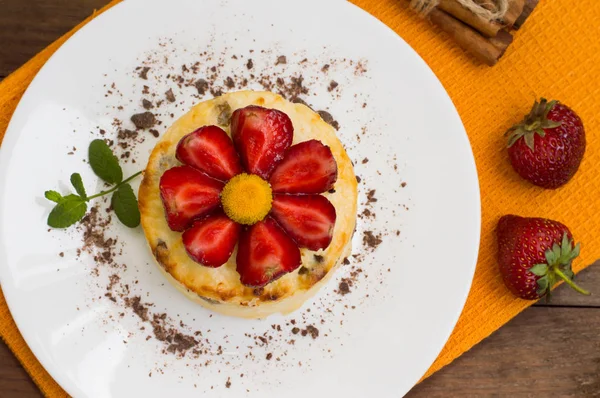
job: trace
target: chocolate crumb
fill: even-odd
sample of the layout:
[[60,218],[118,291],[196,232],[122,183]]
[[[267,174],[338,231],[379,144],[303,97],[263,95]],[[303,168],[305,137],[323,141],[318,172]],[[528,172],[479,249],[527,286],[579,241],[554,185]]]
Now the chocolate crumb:
[[254,64],[253,65],[253,61],[252,59],[248,59],[246,66],[249,70],[253,68]]
[[202,79],[198,79],[194,84],[197,90],[199,95],[205,95],[205,94],[209,87],[209,84],[206,80]]
[[332,188],[332,189],[329,190],[328,193],[333,194],[337,191],[336,190]]
[[146,129],[152,127],[156,124],[156,119],[153,113],[149,112],[143,112],[145,113],[136,114],[131,116],[131,120],[138,129]]
[[273,355],[272,353],[267,353],[266,358],[267,360],[271,360]]
[[169,89],[169,90],[165,92],[165,95],[168,102],[175,102],[176,98],[172,90],[173,89]]
[[285,55],[282,55],[277,58],[275,65],[284,64],[288,63],[287,62],[287,59]]
[[233,79],[231,77],[227,77],[224,81],[225,86],[229,89],[231,89],[235,87],[235,83]]
[[324,121],[329,124],[337,130],[340,128],[339,124],[333,117],[329,112],[322,110],[317,111],[317,112],[323,120]]
[[368,158],[364,158],[362,161],[362,164],[365,164],[369,162],[369,159]]
[[144,109],[148,110],[152,108],[153,108],[153,106],[152,102],[146,99],[143,99],[142,101],[142,105]]
[[403,188],[407,186],[407,183],[406,182],[402,182],[401,185],[402,189]]
[[299,269],[298,274],[300,275],[304,275],[309,273],[308,268],[307,268],[303,266]]
[[350,262],[347,257],[345,259],[344,257],[343,264],[345,265],[349,265],[350,263]]
[[330,92],[336,89],[339,85],[336,81],[332,80],[329,85],[328,87],[328,91]]
[[300,330],[298,327],[293,327],[295,328],[291,328],[293,329],[291,330],[293,334],[298,334]]
[[149,132],[156,138],[160,137],[159,136],[159,132],[155,129],[150,129]]
[[347,280],[343,279],[339,284],[338,289],[338,293],[341,295],[345,295],[349,293],[350,293],[350,286]]
[[139,77],[142,79],[147,80],[147,75],[150,69],[150,67],[143,67],[141,71],[139,73]]
[[356,176],[356,180],[358,184],[359,183],[361,182],[361,178],[358,176]]
[[227,388],[230,388],[232,384],[230,380],[230,378],[229,376],[225,384],[226,389]]
[[325,64],[321,69],[322,72],[327,72],[329,70],[330,66],[329,64]]
[[316,339],[319,335],[319,330],[315,327],[312,325],[308,325],[305,330],[302,331],[302,335],[305,336],[306,336],[305,332],[310,335],[313,339]]
[[370,248],[375,248],[380,244],[382,243],[381,234],[374,235],[372,231],[365,231],[363,237],[363,244],[364,244]]
[[324,259],[325,258],[321,255],[316,255],[315,253],[314,258],[317,263],[323,263]]
[[64,257],[64,252],[60,252],[59,255],[60,257]]
[[375,196],[376,190],[372,189],[367,194],[367,200],[366,204],[370,204],[374,202],[377,202],[377,198],[375,198]]

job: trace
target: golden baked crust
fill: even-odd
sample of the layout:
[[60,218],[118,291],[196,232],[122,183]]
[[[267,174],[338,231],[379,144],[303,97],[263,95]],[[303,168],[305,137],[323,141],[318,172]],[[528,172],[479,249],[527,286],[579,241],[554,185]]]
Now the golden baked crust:
[[[333,128],[322,120],[318,114],[306,106],[289,102],[278,95],[268,92],[241,91],[223,95],[217,98],[199,103],[174,123],[165,133],[154,149],[150,157],[139,192],[139,203],[142,224],[146,238],[159,267],[178,288],[195,301],[213,310],[230,315],[251,318],[261,318],[276,312],[288,313],[298,308],[324,284],[345,256],[349,255],[352,235],[355,227],[357,199],[357,184],[352,164]],[[229,135],[229,120],[232,111],[250,105],[256,105],[281,110],[289,116],[294,126],[294,144],[315,138],[329,146],[338,165],[338,178],[334,188],[336,192],[324,194],[336,208],[337,217],[332,241],[327,249],[316,252],[301,248],[302,265],[299,269],[280,278],[259,289],[250,288],[241,284],[236,270],[235,251],[227,263],[218,268],[209,268],[196,263],[187,255],[181,239],[181,233],[170,230],[167,224],[159,191],[159,181],[164,171],[179,164],[175,156],[176,144],[185,135],[204,125],[220,125]]]

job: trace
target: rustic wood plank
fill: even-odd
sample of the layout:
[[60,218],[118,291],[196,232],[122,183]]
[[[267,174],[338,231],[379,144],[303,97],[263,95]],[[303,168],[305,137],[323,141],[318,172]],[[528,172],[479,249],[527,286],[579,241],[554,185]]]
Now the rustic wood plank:
[[413,389],[407,396],[408,398],[465,396],[488,397],[600,397],[600,308],[533,307],[525,311],[484,341],[446,367]]
[[577,284],[591,292],[591,296],[583,296],[564,284],[557,288],[552,294],[551,301],[548,303],[542,300],[534,305],[543,307],[550,306],[591,307],[600,308],[600,260],[579,273],[576,278]]
[[24,63],[49,44],[68,31],[92,13],[94,9],[98,9],[109,2],[108,0],[0,0],[0,76],[4,77]]
[[0,340],[0,396],[5,397],[40,398],[42,395],[36,386],[11,352],[4,342]]

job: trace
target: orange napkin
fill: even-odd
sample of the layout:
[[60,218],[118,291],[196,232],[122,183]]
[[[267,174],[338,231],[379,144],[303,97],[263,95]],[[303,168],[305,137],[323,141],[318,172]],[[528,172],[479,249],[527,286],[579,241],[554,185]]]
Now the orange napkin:
[[[541,216],[565,222],[582,245],[582,253],[573,268],[578,271],[600,258],[600,240],[597,235],[600,225],[600,113],[595,102],[600,95],[600,4],[595,0],[554,0],[540,3],[523,28],[516,34],[514,42],[497,65],[492,68],[478,64],[459,49],[446,36],[410,11],[403,0],[352,0],[355,4],[374,15],[397,32],[424,58],[444,85],[459,112],[471,141],[479,173],[482,201],[482,235],[479,259],[472,288],[463,312],[447,344],[425,376],[431,375],[488,336],[532,303],[513,298],[504,286],[497,271],[495,261],[494,226],[501,215],[511,213],[527,216]],[[584,121],[588,142],[587,152],[577,175],[567,186],[555,191],[546,191],[523,182],[511,169],[506,154],[503,132],[528,112],[534,99],[541,96],[561,100],[577,111]],[[35,74],[52,53],[73,33],[97,14],[96,13],[0,83],[0,140],[3,135],[11,115],[21,95]],[[7,343],[45,395],[53,397],[66,395],[35,359],[20,335],[0,294],[0,335]]]

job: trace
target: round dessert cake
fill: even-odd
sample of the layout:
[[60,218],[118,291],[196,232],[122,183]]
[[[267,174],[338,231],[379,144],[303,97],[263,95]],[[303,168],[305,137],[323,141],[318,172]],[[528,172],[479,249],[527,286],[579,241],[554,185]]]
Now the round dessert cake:
[[170,281],[191,299],[212,310],[228,315],[250,318],[262,318],[277,312],[285,314],[295,310],[322,287],[351,250],[351,241],[356,221],[357,183],[352,164],[333,128],[307,106],[290,102],[271,92],[240,91],[197,104],[167,130],[151,154],[139,192],[139,204],[144,232],[159,267]]

